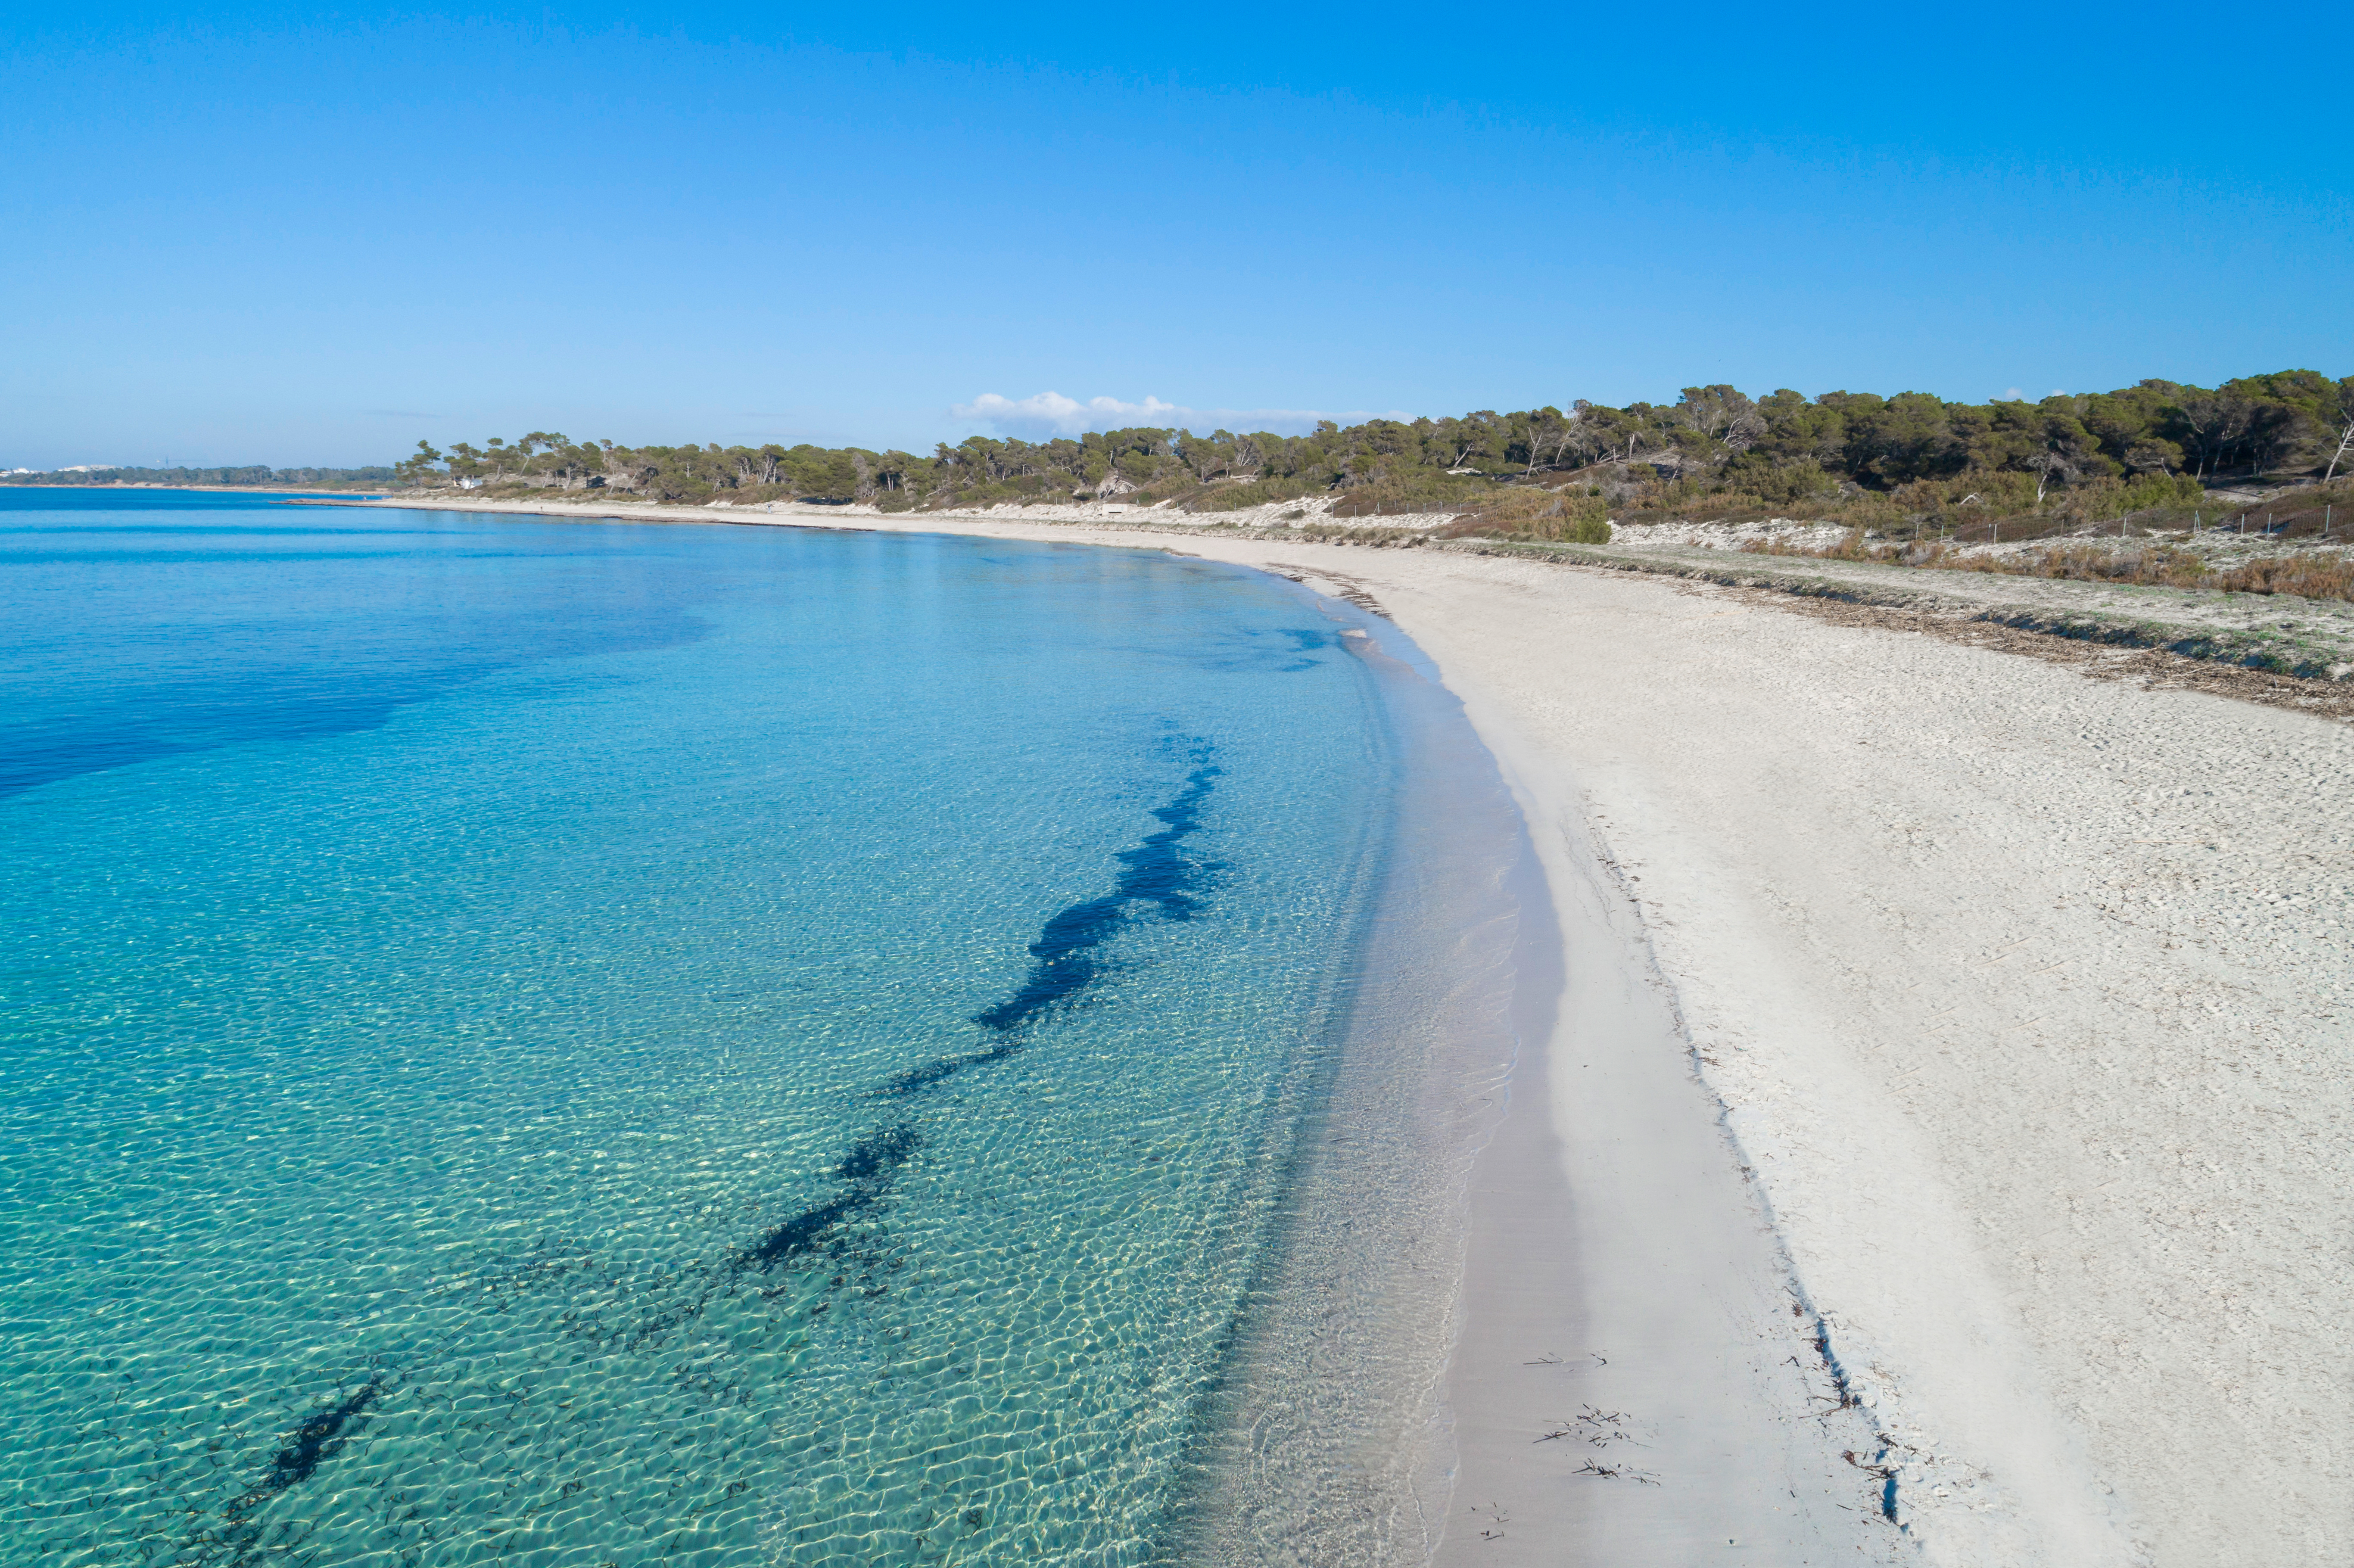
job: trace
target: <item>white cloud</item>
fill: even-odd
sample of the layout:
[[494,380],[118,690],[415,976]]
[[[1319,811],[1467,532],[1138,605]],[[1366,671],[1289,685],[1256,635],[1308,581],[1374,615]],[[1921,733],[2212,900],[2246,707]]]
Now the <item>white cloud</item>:
[[2004,401],[2020,401],[2023,396],[2022,389],[2016,387],[2006,389],[2003,395]]
[[1163,425],[1180,422],[1172,417],[1185,411],[1150,396],[1140,405],[1101,396],[1084,403],[1055,392],[1048,391],[1016,400],[993,393],[983,394],[970,403],[955,404],[950,411],[957,420],[987,424],[1004,433],[1076,435],[1087,430],[1138,425]]
[[1149,395],[1140,403],[1099,396],[1083,403],[1052,390],[1014,400],[991,392],[952,407],[951,415],[960,421],[989,425],[1000,434],[1034,438],[1139,426],[1187,428],[1204,435],[1217,429],[1302,435],[1326,418],[1346,425],[1373,417],[1410,418],[1408,414],[1376,416],[1361,411],[1330,412],[1317,410],[1206,408],[1167,403]]

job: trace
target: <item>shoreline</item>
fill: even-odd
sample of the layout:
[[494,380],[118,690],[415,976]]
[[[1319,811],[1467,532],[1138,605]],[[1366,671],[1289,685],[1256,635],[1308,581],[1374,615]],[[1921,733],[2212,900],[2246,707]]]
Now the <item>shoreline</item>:
[[1364,899],[1336,977],[1337,1028],[1317,1034],[1300,1066],[1313,1080],[1310,1108],[1288,1153],[1278,1239],[1245,1315],[1205,1446],[1204,1480],[1179,1561],[1251,1565],[1274,1563],[1426,1564],[1447,1522],[1456,1447],[1444,1417],[1444,1385],[1458,1302],[1471,1173],[1497,1128],[1518,1042],[1506,1000],[1514,994],[1515,933],[1532,911],[1525,888],[1505,872],[1527,848],[1516,808],[1459,706],[1402,634],[1367,612],[1247,568],[1204,562],[1196,567],[1271,587],[1341,629],[1338,644],[1361,668],[1381,738],[1382,796],[1366,819],[1373,835]]
[[[2319,783],[2354,763],[2348,736],[2329,721],[2193,692],[2144,689],[1988,650],[1788,614],[1734,588],[1510,559],[1222,537],[1205,529],[1183,552],[1256,567],[1386,614],[1416,640],[1505,771],[1546,867],[1571,1002],[1542,1054],[1551,1075],[1546,1119],[1522,1129],[1520,1182],[1487,1161],[1475,1179],[1487,1198],[1491,1256],[1467,1273],[1452,1387],[1463,1465],[1439,1556],[1517,1552],[1518,1544],[1659,1542],[1760,1450],[1720,1453],[1657,1484],[1591,1475],[1526,1475],[1502,1485],[1516,1449],[1552,1457],[1526,1393],[1557,1353],[1566,1366],[1596,1312],[1641,1298],[1623,1255],[1594,1233],[1596,1198],[1655,1199],[1619,1235],[1688,1246],[1720,1333],[1701,1353],[1714,1394],[1777,1416],[1789,1475],[1800,1476],[1821,1450],[1809,1433],[1858,1429],[1862,1446],[1835,1439],[1838,1459],[1898,1528],[1859,1517],[1854,1544],[1952,1564],[2247,1564],[2328,1560],[2349,1549],[2349,1467],[2333,1440],[2354,1425],[2336,1314],[2349,1278],[2345,846],[2354,814]],[[1699,1184],[1723,1238],[1752,1204],[1754,1240],[1787,1263],[1791,1298],[1779,1308],[1834,1375],[1828,1394],[1761,1381],[1735,1342],[1764,1332],[1748,1287],[1770,1262],[1723,1258],[1677,1223],[1697,1201],[1659,1182],[1660,1147]],[[1060,543],[1172,549],[1168,532],[993,520],[840,514],[624,519],[949,532]],[[1606,1062],[1638,1103],[1689,1102],[1665,1123],[1674,1139],[1608,1148],[1610,1095],[1570,1086]],[[1569,1238],[1583,1304],[1520,1287],[1543,1269],[1515,1259],[1546,1236]],[[1663,1435],[1671,1379],[1612,1398]],[[1500,1504],[1510,1520],[1490,1543],[1469,1510]],[[1562,1377],[1546,1416],[1578,1415],[1579,1389]],[[1806,1560],[1762,1541],[1747,1562]],[[490,503],[440,508],[584,515]],[[1540,1327],[1562,1342],[1524,1346],[1513,1337]],[[1500,1222],[1545,1217],[1513,1243]]]

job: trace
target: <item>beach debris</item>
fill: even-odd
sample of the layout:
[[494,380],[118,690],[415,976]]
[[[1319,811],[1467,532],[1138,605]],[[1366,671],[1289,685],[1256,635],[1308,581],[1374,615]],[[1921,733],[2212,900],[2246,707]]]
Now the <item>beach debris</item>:
[[1589,1474],[1600,1478],[1616,1479],[1629,1479],[1642,1485],[1660,1485],[1659,1478],[1656,1473],[1639,1469],[1630,1466],[1604,1464],[1590,1460],[1582,1466],[1577,1473]]
[[1590,1404],[1583,1406],[1581,1414],[1570,1420],[1553,1419],[1553,1429],[1532,1440],[1532,1444],[1575,1438],[1599,1449],[1616,1442],[1627,1442],[1640,1446],[1649,1446],[1627,1428],[1629,1414],[1622,1411],[1605,1411]]

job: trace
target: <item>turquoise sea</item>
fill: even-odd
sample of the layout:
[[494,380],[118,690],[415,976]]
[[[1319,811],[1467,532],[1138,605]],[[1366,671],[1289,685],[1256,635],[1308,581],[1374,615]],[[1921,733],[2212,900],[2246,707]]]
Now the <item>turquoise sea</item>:
[[[5,1183],[0,1526],[9,1561],[61,1564],[685,1564],[1373,1560],[1414,1548],[1400,1501],[1445,1463],[1418,1446],[1444,1346],[1447,1203],[1510,1050],[1483,987],[1462,982],[1497,952],[1512,821],[1459,717],[1392,629],[1275,578],[1165,553],[850,531],[638,524],[274,504],[251,495],[0,489],[0,1183]],[[1336,1380],[1319,1338],[1353,1322],[1361,1366]]]

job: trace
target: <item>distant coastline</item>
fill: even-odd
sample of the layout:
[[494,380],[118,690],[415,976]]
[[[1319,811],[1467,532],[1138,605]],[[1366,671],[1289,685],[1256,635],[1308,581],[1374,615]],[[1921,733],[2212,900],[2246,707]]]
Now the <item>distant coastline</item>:
[[[322,485],[256,485],[148,481],[108,481],[83,484],[67,483],[44,483],[35,481],[9,480],[9,488],[82,492],[111,489],[185,491],[259,495],[292,495],[322,492],[333,488]],[[355,485],[348,488],[353,499],[374,499],[388,493],[383,485]]]

